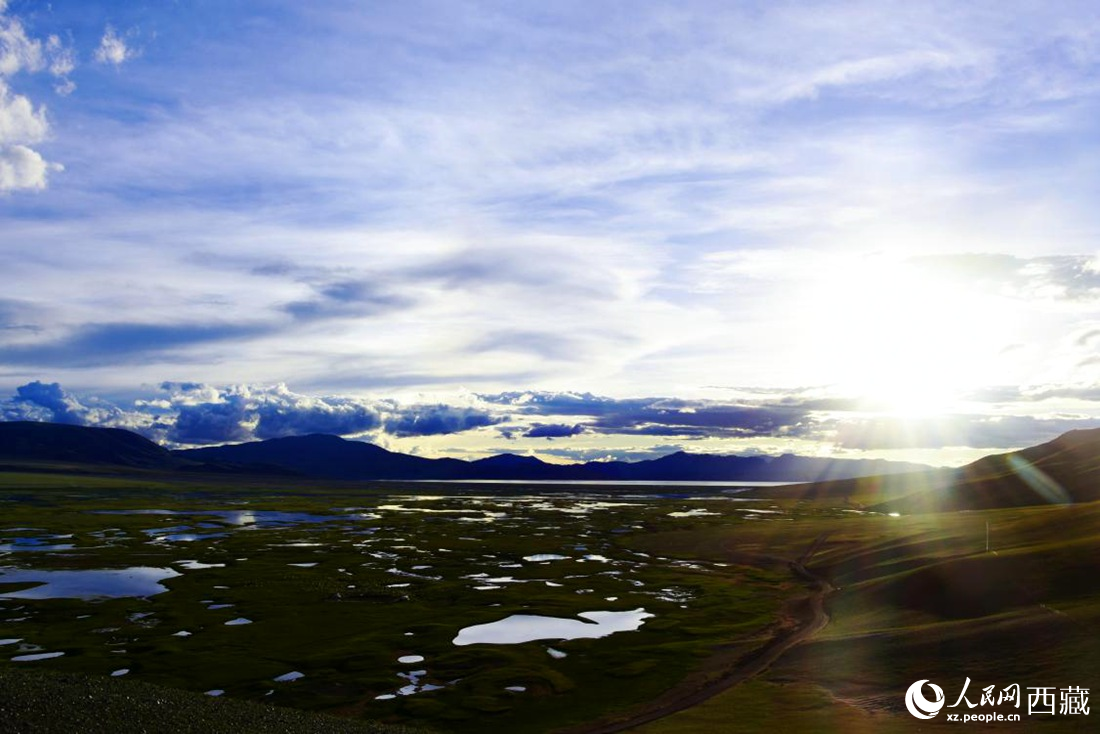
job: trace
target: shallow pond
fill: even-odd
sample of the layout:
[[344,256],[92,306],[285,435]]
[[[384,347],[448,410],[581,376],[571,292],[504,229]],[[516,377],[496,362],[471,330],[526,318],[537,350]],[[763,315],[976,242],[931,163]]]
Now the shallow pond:
[[171,568],[133,567],[122,569],[62,570],[14,569],[0,569],[0,583],[40,584],[31,588],[14,591],[0,592],[0,598],[19,599],[84,599],[138,597],[149,597],[169,590],[158,582],[182,575]]
[[463,628],[453,640],[453,644],[460,646],[480,643],[495,644],[517,644],[538,640],[562,640],[602,638],[618,632],[635,631],[644,624],[645,619],[655,617],[642,608],[629,611],[604,611],[582,612],[577,615],[583,620],[531,615],[512,615],[496,622]]

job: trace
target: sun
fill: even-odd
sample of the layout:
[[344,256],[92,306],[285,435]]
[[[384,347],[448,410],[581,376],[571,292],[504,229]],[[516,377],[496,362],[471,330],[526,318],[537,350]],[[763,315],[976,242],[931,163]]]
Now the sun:
[[997,299],[964,287],[961,283],[944,282],[905,259],[876,256],[842,258],[815,278],[805,340],[821,358],[821,373],[839,394],[858,397],[871,411],[902,415],[936,415],[950,412],[973,390],[988,383],[998,370],[997,358],[1003,348],[1004,319],[997,314]]

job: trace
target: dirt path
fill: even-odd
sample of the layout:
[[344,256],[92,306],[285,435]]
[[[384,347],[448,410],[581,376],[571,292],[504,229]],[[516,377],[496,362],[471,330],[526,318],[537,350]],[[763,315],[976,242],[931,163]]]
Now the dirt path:
[[[563,734],[611,734],[628,730],[695,706],[724,691],[764,671],[788,650],[813,636],[827,625],[829,618],[825,610],[825,599],[834,589],[829,582],[808,570],[805,565],[825,540],[822,534],[796,561],[787,561],[787,566],[795,576],[809,585],[812,592],[792,606],[785,624],[780,620],[776,633],[763,645],[739,657],[717,677],[703,682],[685,680],[645,707],[624,718],[603,720],[567,730]],[[775,557],[766,557],[769,563],[776,561]],[[722,660],[714,661],[722,668]]]

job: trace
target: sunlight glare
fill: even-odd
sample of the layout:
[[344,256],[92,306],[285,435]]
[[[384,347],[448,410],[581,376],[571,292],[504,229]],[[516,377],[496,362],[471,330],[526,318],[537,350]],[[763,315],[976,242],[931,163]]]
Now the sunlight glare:
[[903,260],[875,256],[839,258],[827,272],[819,274],[808,310],[812,310],[805,342],[818,345],[816,353],[828,355],[833,387],[841,394],[858,396],[871,411],[903,415],[933,415],[945,413],[961,400],[967,391],[987,382],[1001,347],[994,300],[987,295],[967,291],[955,283],[944,283]]

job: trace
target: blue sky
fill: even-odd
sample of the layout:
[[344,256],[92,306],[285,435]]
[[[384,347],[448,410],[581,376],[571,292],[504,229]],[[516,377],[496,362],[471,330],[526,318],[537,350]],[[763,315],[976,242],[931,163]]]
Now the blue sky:
[[887,456],[950,463],[1041,441],[1071,428],[1100,425],[1100,213],[1100,109],[1100,8],[1088,2],[767,2],[37,2],[0,0],[0,256],[6,278],[0,301],[0,416],[129,426],[170,444],[196,444],[322,430],[360,436],[400,450],[461,456],[508,450],[558,458],[640,457],[673,450]]

